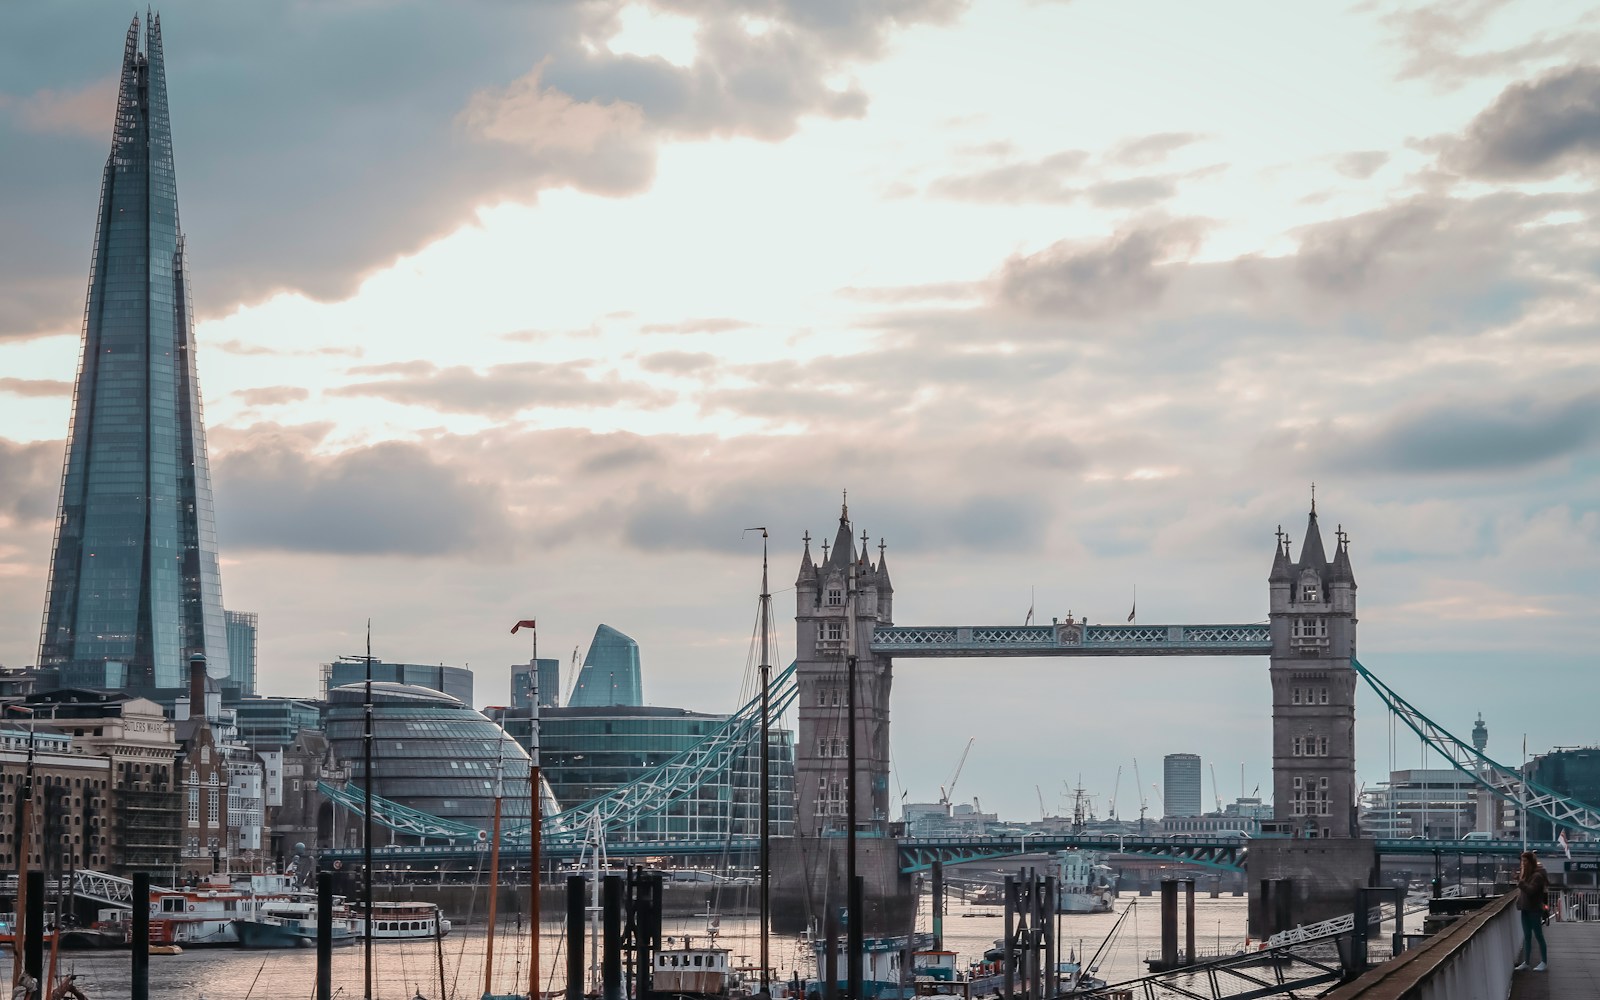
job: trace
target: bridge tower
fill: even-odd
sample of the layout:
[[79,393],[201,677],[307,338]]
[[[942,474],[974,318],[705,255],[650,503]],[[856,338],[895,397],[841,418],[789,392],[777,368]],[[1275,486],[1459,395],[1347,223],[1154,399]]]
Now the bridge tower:
[[798,708],[796,759],[797,833],[814,837],[846,830],[847,654],[852,648],[857,656],[856,727],[858,764],[857,819],[862,829],[883,832],[889,820],[889,703],[893,661],[888,657],[875,657],[869,648],[874,625],[892,625],[892,587],[881,542],[876,564],[867,555],[867,536],[863,531],[859,553],[845,503],[831,549],[825,541],[821,564],[813,562],[808,532],[796,584],[796,620]]
[[1291,559],[1290,539],[1280,528],[1270,578],[1271,680],[1273,695],[1273,761],[1275,819],[1302,838],[1357,838],[1354,728],[1356,676],[1350,662],[1356,655],[1356,584],[1349,557],[1349,537],[1339,527],[1332,560],[1325,553],[1314,497],[1298,559]]

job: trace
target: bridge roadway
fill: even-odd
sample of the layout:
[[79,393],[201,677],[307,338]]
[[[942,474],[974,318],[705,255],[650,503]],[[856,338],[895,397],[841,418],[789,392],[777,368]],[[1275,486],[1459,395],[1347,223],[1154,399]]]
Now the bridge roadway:
[[1272,644],[1268,623],[1187,625],[1091,625],[1070,620],[1044,625],[897,627],[874,627],[870,647],[873,653],[897,658],[961,656],[1061,656],[1194,655],[1213,656],[1270,655]]
[[[1149,856],[1226,871],[1243,871],[1251,839],[1241,837],[1064,835],[1032,834],[1015,836],[944,838],[901,838],[898,842],[902,872],[910,874],[930,870],[935,860],[949,866],[1072,849]],[[702,858],[756,854],[758,845],[753,837],[718,841],[619,842],[605,845],[607,858],[626,860]],[[1523,849],[1519,841],[1431,840],[1417,838],[1376,840],[1380,856],[1515,856]],[[374,846],[374,858],[380,868],[393,870],[438,863],[474,860],[473,868],[488,861],[487,845],[465,844],[428,846]],[[541,848],[544,858],[576,862],[590,850],[580,842],[550,842]],[[360,865],[361,849],[322,850],[318,860],[321,867]],[[508,868],[526,859],[526,848],[509,847],[502,850],[502,866]],[[1600,844],[1574,844],[1574,858],[1600,859]],[[1548,859],[1562,856],[1557,843],[1534,843],[1529,846]]]

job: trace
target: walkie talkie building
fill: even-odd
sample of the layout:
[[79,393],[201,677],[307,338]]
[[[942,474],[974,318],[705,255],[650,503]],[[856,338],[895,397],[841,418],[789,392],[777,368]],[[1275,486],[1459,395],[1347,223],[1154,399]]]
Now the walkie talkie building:
[[62,685],[146,693],[183,688],[190,655],[204,653],[212,676],[226,676],[228,662],[212,499],[191,325],[191,310],[178,210],[159,17],[151,19],[142,38],[137,16],[126,35],[111,153],[104,170],[84,325],[83,352],[77,377],[38,665],[59,670]]

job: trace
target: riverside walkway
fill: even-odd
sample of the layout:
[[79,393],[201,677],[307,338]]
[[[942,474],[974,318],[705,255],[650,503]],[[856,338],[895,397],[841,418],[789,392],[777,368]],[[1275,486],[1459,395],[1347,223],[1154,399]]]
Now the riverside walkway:
[[1563,1000],[1581,998],[1600,998],[1600,923],[1553,922],[1545,927],[1550,956],[1549,966],[1546,972],[1521,971],[1513,973],[1510,997],[1514,1000]]

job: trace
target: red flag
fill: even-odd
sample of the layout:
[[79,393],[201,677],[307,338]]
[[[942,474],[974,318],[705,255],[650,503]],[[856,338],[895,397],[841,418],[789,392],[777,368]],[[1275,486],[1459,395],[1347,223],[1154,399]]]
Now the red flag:
[[523,620],[516,623],[511,629],[511,634],[516,634],[521,628],[526,627],[532,629],[536,628],[536,622],[533,620]]

